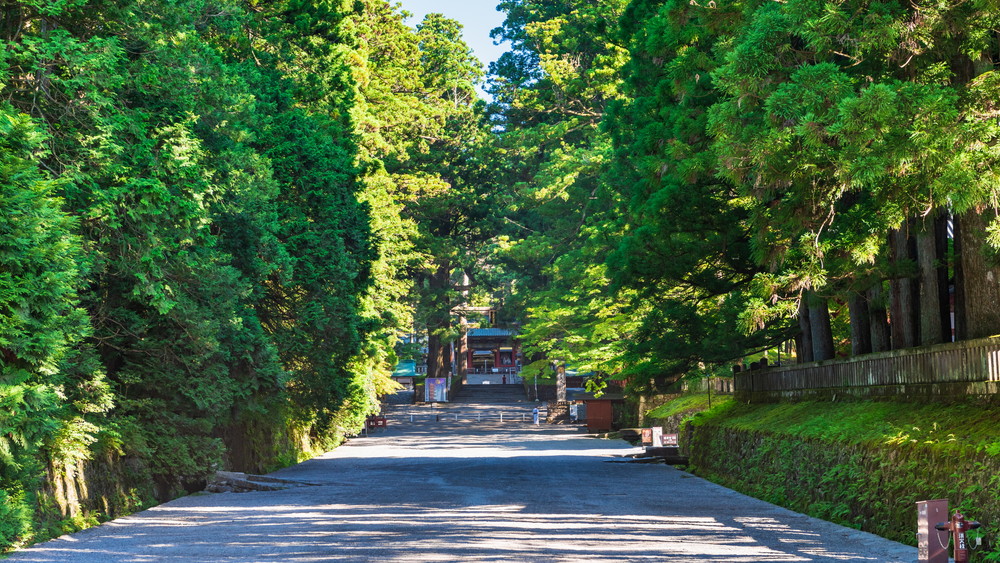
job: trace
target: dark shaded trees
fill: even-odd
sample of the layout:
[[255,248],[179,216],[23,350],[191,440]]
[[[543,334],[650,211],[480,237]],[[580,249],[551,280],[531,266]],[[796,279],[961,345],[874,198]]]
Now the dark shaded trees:
[[632,2],[621,24],[632,57],[624,69],[626,97],[614,107],[604,125],[615,138],[615,154],[608,180],[622,193],[628,228],[610,262],[618,285],[634,288],[649,307],[641,329],[630,347],[642,367],[636,380],[643,384],[651,379],[658,388],[670,384],[683,375],[742,357],[779,339],[781,324],[765,316],[753,317],[752,285],[759,270],[755,259],[749,210],[736,203],[739,194],[731,181],[719,178],[718,162],[708,132],[708,111],[719,99],[712,74],[721,63],[716,38],[734,32],[742,18],[735,8],[710,9],[685,2]]
[[[371,269],[390,268],[373,236],[358,141],[359,78],[365,58],[353,25],[355,5],[341,2],[280,2],[252,8],[239,2],[11,2],[0,21],[6,54],[1,71],[11,158],[20,159],[22,183],[7,183],[18,201],[47,202],[48,216],[34,212],[60,250],[41,240],[33,244],[49,263],[48,290],[32,282],[30,292],[40,308],[60,316],[59,330],[28,327],[51,348],[29,402],[40,407],[25,419],[48,429],[28,441],[53,463],[64,457],[86,459],[93,443],[108,455],[136,458],[163,499],[220,467],[260,470],[295,457],[296,440],[328,447],[360,427],[365,415],[377,409],[377,393],[384,390],[396,326],[393,314],[376,311],[387,293],[372,291]],[[41,470],[36,466],[3,482],[9,497],[23,504]],[[4,543],[31,533],[22,511],[12,509],[0,517]],[[19,324],[11,322],[4,343],[3,370],[21,369]],[[3,396],[26,397],[12,380],[2,382]],[[17,285],[27,289],[33,273],[11,269]],[[47,390],[58,386],[66,393],[63,402]],[[30,118],[47,134],[33,137]]]
[[[954,254],[949,250],[948,217],[987,207],[990,180],[970,176],[996,157],[972,136],[994,139],[993,122],[983,117],[990,98],[978,85],[991,81],[996,37],[952,25],[976,22],[975,29],[996,29],[996,12],[983,6],[939,6],[932,9],[892,2],[830,7],[795,2],[740,5],[633,1],[619,24],[632,58],[624,68],[625,94],[602,124],[615,140],[615,158],[610,161],[610,180],[625,195],[626,231],[611,261],[619,286],[633,289],[655,306],[632,349],[661,362],[650,373],[679,375],[704,363],[738,360],[796,334],[800,360],[810,361],[950,340],[949,270],[961,274],[964,252],[957,234]],[[963,285],[990,278],[986,264],[975,264],[976,275],[958,282],[957,301],[961,309]],[[711,319],[706,331],[695,331],[699,318]],[[524,58],[511,61],[511,68],[525,69]],[[927,48],[916,36],[938,38]],[[958,313],[960,326],[971,313]],[[538,78],[522,71],[523,81]],[[972,244],[986,249],[982,238]]]

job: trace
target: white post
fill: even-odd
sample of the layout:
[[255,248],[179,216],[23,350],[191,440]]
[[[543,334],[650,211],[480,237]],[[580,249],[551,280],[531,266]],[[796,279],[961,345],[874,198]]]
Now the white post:
[[503,413],[501,410],[500,415],[500,421],[502,424],[503,420]]

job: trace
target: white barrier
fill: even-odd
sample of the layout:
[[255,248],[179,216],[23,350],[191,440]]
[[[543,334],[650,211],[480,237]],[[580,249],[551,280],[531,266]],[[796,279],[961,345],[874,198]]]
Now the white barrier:
[[[451,423],[524,423],[532,422],[527,412],[492,411],[494,412],[487,412],[448,413],[444,412],[424,413],[402,413],[398,415],[389,414],[385,416],[389,424],[398,424],[403,422],[416,423],[436,422]],[[543,421],[546,416],[545,410],[540,410],[540,417]]]

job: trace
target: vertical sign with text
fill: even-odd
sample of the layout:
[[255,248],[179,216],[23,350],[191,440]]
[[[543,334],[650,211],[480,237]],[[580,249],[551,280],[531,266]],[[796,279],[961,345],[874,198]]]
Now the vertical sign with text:
[[427,378],[425,381],[425,401],[430,402],[447,402],[447,380],[444,378]]

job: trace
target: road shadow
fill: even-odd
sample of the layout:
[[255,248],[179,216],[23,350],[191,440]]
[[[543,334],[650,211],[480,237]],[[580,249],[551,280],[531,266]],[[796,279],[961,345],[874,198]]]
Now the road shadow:
[[567,562],[628,561],[683,562],[858,561],[915,561],[917,550],[867,534],[809,518],[739,494],[665,465],[606,463],[609,459],[638,451],[624,442],[591,438],[576,428],[526,424],[463,424],[430,422],[392,425],[386,430],[356,439],[323,456],[277,472],[272,475],[321,485],[270,492],[191,496],[14,554],[10,561],[56,562],[241,561],[267,562],[356,561],[548,561]]

